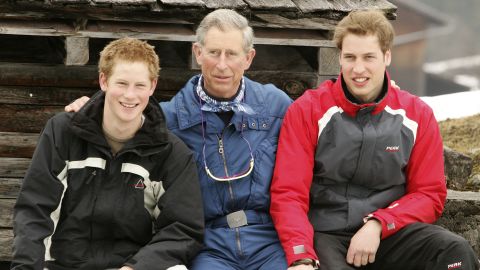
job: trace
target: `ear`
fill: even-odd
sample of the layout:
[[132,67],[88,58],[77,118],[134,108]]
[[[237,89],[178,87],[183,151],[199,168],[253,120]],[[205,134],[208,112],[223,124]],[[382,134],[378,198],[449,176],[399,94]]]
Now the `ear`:
[[101,90],[105,92],[108,88],[108,80],[106,76],[102,71],[99,75],[99,84],[101,88]]
[[250,66],[256,54],[255,48],[254,50],[253,48],[249,50],[246,55],[246,61],[244,69],[247,70]]
[[387,50],[385,53],[384,58],[386,67],[387,65],[388,67],[391,63],[391,50]]
[[194,42],[192,46],[192,50],[194,54],[198,65],[202,65],[202,56],[201,58],[202,53],[202,49],[201,45],[197,42]]
[[152,83],[149,96],[152,96],[156,88],[156,87],[158,80],[159,79],[155,79],[151,81],[153,82]]

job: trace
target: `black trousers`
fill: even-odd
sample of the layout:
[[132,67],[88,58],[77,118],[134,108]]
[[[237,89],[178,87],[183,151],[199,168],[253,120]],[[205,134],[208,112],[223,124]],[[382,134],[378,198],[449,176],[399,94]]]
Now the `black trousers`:
[[314,236],[314,241],[315,247],[320,263],[320,270],[353,270],[357,269],[368,270],[471,270],[479,270],[479,262],[469,243],[463,238],[439,226],[421,223],[414,223],[404,228],[393,235],[381,241],[376,254],[375,262],[363,267],[356,267],[346,262],[346,256],[350,242],[353,233],[324,233],[316,232]]

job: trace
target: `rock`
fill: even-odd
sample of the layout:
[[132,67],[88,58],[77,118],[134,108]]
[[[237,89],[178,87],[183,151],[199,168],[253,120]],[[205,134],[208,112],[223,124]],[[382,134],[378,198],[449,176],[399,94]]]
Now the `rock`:
[[474,175],[469,179],[467,184],[472,187],[477,190],[480,189],[480,174],[475,174],[477,175]]
[[480,192],[460,191],[448,190],[447,200],[443,214],[436,224],[441,226],[464,237],[469,242],[476,253],[480,257]]
[[467,190],[467,183],[473,168],[473,162],[472,158],[466,155],[456,151],[444,145],[445,170],[447,183],[448,188],[459,190]]

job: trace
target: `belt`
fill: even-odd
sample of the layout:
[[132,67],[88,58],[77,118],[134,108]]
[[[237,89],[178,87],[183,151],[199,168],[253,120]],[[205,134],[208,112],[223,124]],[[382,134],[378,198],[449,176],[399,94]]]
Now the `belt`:
[[244,226],[248,225],[272,223],[272,220],[269,214],[260,211],[254,210],[238,210],[240,211],[233,212],[224,216],[206,222],[206,228],[219,228],[224,227],[235,228]]

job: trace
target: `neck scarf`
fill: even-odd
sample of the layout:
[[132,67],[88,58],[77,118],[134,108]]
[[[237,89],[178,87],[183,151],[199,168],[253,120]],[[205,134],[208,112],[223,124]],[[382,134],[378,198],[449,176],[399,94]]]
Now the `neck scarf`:
[[243,102],[244,97],[245,93],[245,83],[243,77],[241,81],[241,86],[238,94],[233,100],[227,101],[220,101],[216,100],[205,93],[205,92],[202,86],[203,76],[202,74],[198,81],[196,88],[196,92],[199,97],[204,103],[200,109],[204,111],[217,112],[221,112],[232,111],[238,113],[244,113],[250,115],[255,114],[255,112],[250,106]]

